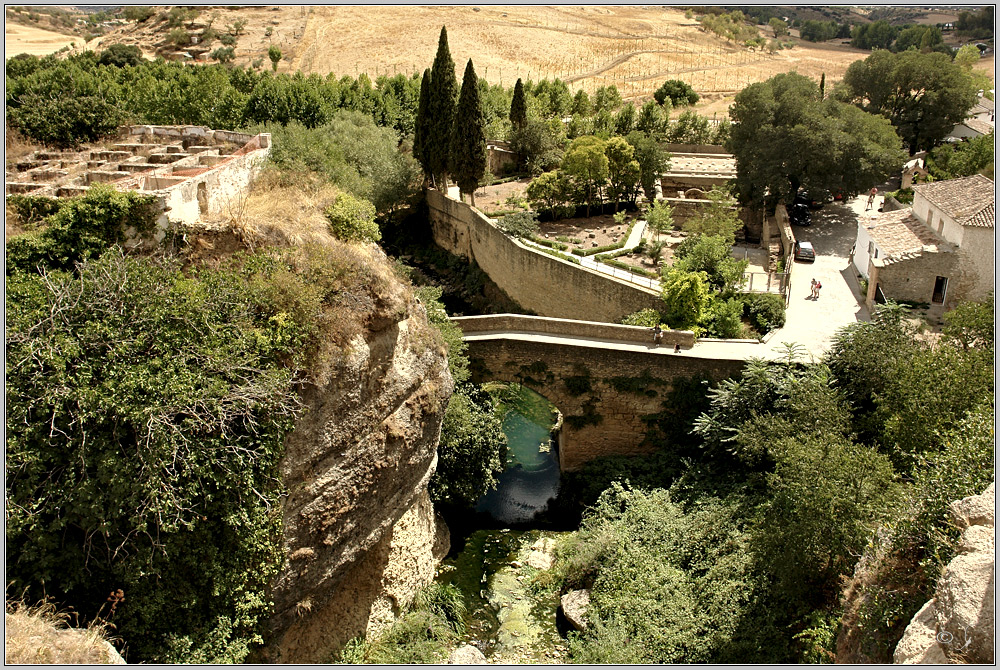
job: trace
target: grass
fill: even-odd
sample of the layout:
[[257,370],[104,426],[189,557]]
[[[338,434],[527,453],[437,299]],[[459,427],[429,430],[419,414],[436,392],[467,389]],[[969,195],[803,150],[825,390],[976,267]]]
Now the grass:
[[30,607],[22,601],[7,601],[5,617],[5,664],[57,664],[61,665],[102,664],[112,663],[106,627],[102,624],[92,625],[88,628],[71,628],[69,624],[73,617],[71,613],[58,610],[52,602],[44,602]]

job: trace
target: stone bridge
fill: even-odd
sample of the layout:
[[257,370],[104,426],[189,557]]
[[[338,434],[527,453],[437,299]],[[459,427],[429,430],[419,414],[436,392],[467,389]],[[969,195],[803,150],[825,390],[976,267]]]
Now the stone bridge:
[[[463,332],[475,382],[496,381],[519,382],[541,394],[554,404],[564,416],[558,447],[561,469],[573,471],[592,458],[611,455],[639,455],[653,451],[646,438],[648,419],[664,411],[665,400],[676,380],[700,376],[718,380],[739,375],[745,362],[743,355],[730,358],[695,354],[693,333],[685,331],[665,331],[662,343],[654,346],[650,328],[509,314],[452,318]],[[681,347],[680,352],[674,353],[676,343]]]

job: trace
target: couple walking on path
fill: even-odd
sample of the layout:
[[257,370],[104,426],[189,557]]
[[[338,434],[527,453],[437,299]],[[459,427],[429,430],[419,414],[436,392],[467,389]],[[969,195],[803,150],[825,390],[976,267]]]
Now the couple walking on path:
[[818,299],[819,295],[819,292],[822,287],[821,283],[814,278],[811,281],[811,288],[810,299]]

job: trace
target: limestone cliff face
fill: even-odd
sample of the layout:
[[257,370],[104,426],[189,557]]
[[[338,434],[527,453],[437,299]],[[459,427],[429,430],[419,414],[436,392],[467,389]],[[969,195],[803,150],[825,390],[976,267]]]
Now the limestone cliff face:
[[288,438],[282,473],[288,494],[283,506],[286,563],[273,584],[274,613],[271,640],[264,656],[274,662],[324,662],[349,639],[388,624],[419,587],[433,579],[435,563],[448,548],[437,526],[425,486],[436,465],[436,447],[446,404],[453,387],[441,342],[420,305],[401,284],[389,282],[390,289],[358,312],[365,325],[330,374],[302,393],[307,409]]
[[963,530],[956,555],[939,578],[934,597],[915,615],[895,650],[894,663],[902,664],[994,663],[995,537],[995,484],[991,484],[983,494],[953,502],[950,506],[952,521]]

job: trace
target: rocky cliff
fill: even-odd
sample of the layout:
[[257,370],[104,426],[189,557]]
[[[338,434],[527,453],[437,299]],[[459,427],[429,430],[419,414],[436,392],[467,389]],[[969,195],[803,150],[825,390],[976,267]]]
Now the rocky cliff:
[[[447,551],[446,529],[439,528],[425,487],[436,465],[436,449],[444,411],[452,386],[442,342],[408,288],[393,280],[384,282],[374,304],[359,305],[354,314],[364,325],[329,371],[302,392],[307,409],[287,439],[282,475],[288,492],[282,509],[287,563],[273,585],[274,611],[271,642],[263,655],[268,661],[290,663],[326,662],[348,640],[387,625],[418,589],[433,578],[436,561]],[[389,265],[378,251],[374,260],[385,274]]]
[[906,664],[994,663],[995,531],[995,483],[982,494],[953,502],[949,509],[953,522],[963,529],[957,553],[939,578],[934,597],[914,616],[895,650],[894,663]]

